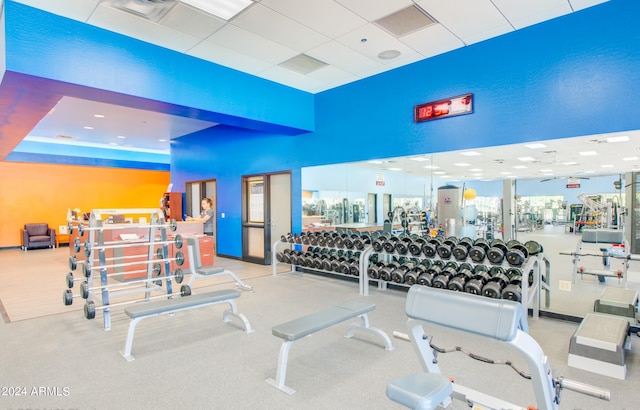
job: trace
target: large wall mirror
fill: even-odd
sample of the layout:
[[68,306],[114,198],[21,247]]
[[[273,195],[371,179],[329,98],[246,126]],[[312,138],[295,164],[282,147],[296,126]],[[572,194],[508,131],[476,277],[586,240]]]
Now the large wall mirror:
[[[439,230],[459,237],[516,239],[521,242],[535,240],[543,247],[545,256],[550,263],[549,282],[551,286],[550,305],[542,310],[563,315],[582,317],[593,309],[594,302],[607,287],[640,289],[640,278],[633,273],[640,271],[640,263],[611,258],[608,266],[603,266],[603,257],[581,257],[579,263],[586,271],[609,270],[626,272],[626,278],[574,274],[576,263],[568,253],[575,253],[585,230],[605,229],[622,231],[629,240],[636,219],[630,209],[635,209],[634,174],[640,170],[640,135],[630,132],[440,153],[433,153],[306,168],[302,170],[303,229],[347,229],[351,226],[366,226],[382,229],[385,221],[390,219],[395,229],[399,221],[394,219],[401,209],[405,214],[407,223],[402,229],[417,233],[424,232],[425,225],[419,214],[424,212],[427,216],[429,233],[434,234]],[[443,200],[438,191],[448,187],[460,190],[460,198],[455,199],[455,226],[450,226],[438,211],[438,202]],[[603,245],[593,246],[582,245],[581,252],[601,255]],[[504,203],[510,203],[511,221],[504,213]],[[504,201],[505,192],[513,197],[511,201]],[[474,195],[464,195],[467,190]]]

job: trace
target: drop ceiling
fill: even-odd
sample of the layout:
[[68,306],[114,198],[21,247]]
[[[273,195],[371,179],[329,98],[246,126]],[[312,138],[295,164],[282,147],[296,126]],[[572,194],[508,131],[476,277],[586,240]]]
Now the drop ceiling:
[[[165,15],[156,21],[130,13],[113,6],[112,0],[14,0],[20,3],[115,32],[311,93],[320,92],[405,65],[463,47],[605,2],[601,0],[414,0],[258,0],[227,22],[177,0]],[[64,97],[28,136],[27,140],[86,145],[112,149],[139,150],[168,153],[170,140],[217,124]],[[583,159],[564,149],[562,144],[549,142],[548,152],[533,153],[523,145],[477,150],[481,155],[459,159],[460,153],[437,154],[438,170],[452,179],[496,179],[510,176],[502,173],[509,171],[516,177],[523,175],[548,177],[592,172],[592,168],[561,164]],[[598,164],[634,167],[638,160],[621,161],[601,144],[589,142],[604,136],[591,136],[575,142],[581,146],[594,144],[601,150],[597,155]],[[388,159],[382,164],[361,164],[368,167],[401,168],[406,172],[421,173],[436,171],[424,167],[426,161]],[[528,163],[501,164],[496,160],[517,158],[527,153],[537,159]],[[624,152],[637,152],[638,135],[630,132],[630,145]],[[160,3],[174,0],[145,0]],[[469,166],[455,166],[454,163],[469,163]]]

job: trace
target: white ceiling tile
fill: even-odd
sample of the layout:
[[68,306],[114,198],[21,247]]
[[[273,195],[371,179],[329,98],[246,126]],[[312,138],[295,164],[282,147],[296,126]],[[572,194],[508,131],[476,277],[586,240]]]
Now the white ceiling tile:
[[454,2],[449,2],[437,0],[418,0],[417,3],[440,23],[468,44],[484,40],[488,38],[506,33],[514,30],[492,3],[490,0],[458,0]]
[[59,0],[55,1],[47,0],[14,0],[18,3],[21,3],[32,7],[40,9],[75,20],[85,22],[89,19],[89,17],[96,7],[99,0]]
[[344,45],[336,41],[330,41],[320,46],[308,51],[305,53],[349,73],[356,74],[373,67],[379,67],[383,65],[373,59],[356,52]]
[[509,22],[517,29],[525,27],[566,14],[571,13],[571,8],[569,4],[566,0],[539,0],[533,1],[511,0],[493,0],[493,2],[499,9]]
[[182,52],[188,50],[200,41],[200,39],[178,31],[160,25],[151,21],[105,5],[100,4],[90,18],[88,23],[102,28],[129,36],[152,44],[156,44],[169,49]]
[[272,66],[272,64],[265,62],[235,51],[207,41],[203,41],[188,51],[187,54],[205,60],[213,62],[220,65],[254,75]]
[[315,47],[329,40],[328,38],[307,27],[268,8],[257,3],[238,16],[233,22],[234,25],[275,42],[296,50],[302,52]]
[[456,37],[447,30],[442,25],[436,24],[427,27],[423,29],[400,38],[401,41],[418,52],[424,57],[431,57],[437,55],[459,48],[464,47],[464,43],[460,39]]
[[179,3],[174,7],[158,22],[162,25],[198,38],[203,39],[207,37],[225,25],[226,21],[206,13],[200,11],[183,3]]
[[259,73],[258,76],[275,82],[284,84],[288,86],[310,92],[310,90],[322,86],[322,82],[312,78],[278,66],[274,66]]
[[274,64],[280,63],[300,53],[299,52],[252,33],[236,26],[229,24],[207,39],[208,42],[211,42],[223,47],[234,50],[245,55]]
[[401,52],[401,58],[416,54],[416,51],[409,47],[386,32],[370,22],[369,24],[336,39],[336,40],[348,47],[359,53],[369,57],[382,64],[386,64],[391,61],[381,59],[378,57],[379,53],[388,50],[397,50]]
[[575,11],[576,11],[596,5],[610,1],[608,0],[568,0],[571,4],[574,10]]
[[331,66],[325,66],[306,75],[311,78],[319,81],[323,83],[339,81],[346,78],[350,78],[353,79],[357,77],[350,73],[344,71],[338,68]]
[[333,0],[261,0],[261,4],[289,17],[306,26],[330,38],[335,38],[359,27],[368,22]]
[[386,16],[413,4],[412,0],[387,0],[383,1],[359,0],[336,0],[336,2],[341,4],[360,16],[370,22]]

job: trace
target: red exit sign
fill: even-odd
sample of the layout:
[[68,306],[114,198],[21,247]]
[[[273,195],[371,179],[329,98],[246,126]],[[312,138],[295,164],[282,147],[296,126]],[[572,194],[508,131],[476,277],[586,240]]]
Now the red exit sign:
[[461,115],[473,113],[473,94],[470,93],[459,96],[422,104],[414,106],[414,123]]

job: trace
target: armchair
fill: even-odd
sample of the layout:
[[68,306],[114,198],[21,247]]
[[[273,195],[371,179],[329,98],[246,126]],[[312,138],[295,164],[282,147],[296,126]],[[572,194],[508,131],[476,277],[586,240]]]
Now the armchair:
[[22,238],[22,250],[27,251],[28,248],[54,248],[56,243],[56,230],[49,227],[47,223],[31,223],[24,225],[24,229],[21,230]]

